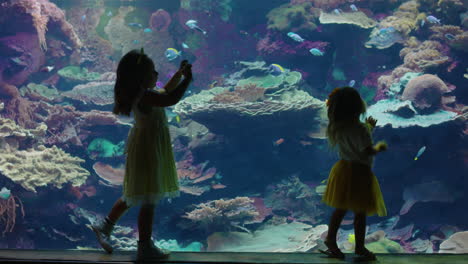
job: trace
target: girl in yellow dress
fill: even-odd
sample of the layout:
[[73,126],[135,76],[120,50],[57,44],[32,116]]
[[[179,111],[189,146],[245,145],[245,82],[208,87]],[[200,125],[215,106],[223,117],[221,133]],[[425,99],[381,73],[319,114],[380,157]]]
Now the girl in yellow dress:
[[347,210],[353,211],[355,215],[354,219],[355,239],[355,252],[362,260],[376,260],[375,255],[364,247],[366,224],[366,215],[373,215],[386,216],[386,209],[378,181],[371,169],[373,162],[373,156],[382,151],[386,150],[387,146],[385,142],[380,142],[373,146],[371,133],[377,121],[369,116],[363,124],[358,117],[366,112],[366,105],[356,90],[350,87],[343,87],[334,89],[330,94],[327,103],[329,123],[327,129],[327,137],[331,147],[337,147],[341,159],[335,163],[330,172],[326,189],[323,198],[323,202],[332,207],[336,208],[331,217],[329,225],[329,229],[325,244],[329,248],[325,251],[319,250],[330,257],[343,259],[345,257],[338,247],[336,241],[337,232],[341,222],[345,215]]
[[[100,245],[109,253],[113,251],[109,238],[115,224],[122,215],[132,206],[141,205],[138,220],[139,237],[137,259],[142,260],[153,258],[167,258],[170,252],[156,247],[151,238],[154,209],[160,199],[168,197],[176,197],[179,193],[178,179],[164,107],[174,105],[182,98],[192,79],[191,65],[185,60],[181,63],[180,68],[166,85],[163,92],[153,91],[159,74],[155,71],[153,61],[145,54],[142,47],[141,51],[133,50],[124,55],[120,61],[117,70],[117,76],[114,91],[115,106],[112,112],[117,115],[123,114],[129,116],[132,111],[136,122],[129,133],[125,151],[126,155],[125,174],[123,184],[123,196],[117,200],[108,216],[101,222],[90,226],[96,234]],[[183,75],[185,80],[180,81]]]

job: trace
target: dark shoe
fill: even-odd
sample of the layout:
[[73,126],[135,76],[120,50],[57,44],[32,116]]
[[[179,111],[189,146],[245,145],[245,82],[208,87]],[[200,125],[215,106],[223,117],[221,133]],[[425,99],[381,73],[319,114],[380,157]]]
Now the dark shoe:
[[108,219],[104,219],[97,223],[93,224],[90,226],[91,228],[95,233],[98,241],[104,250],[108,253],[112,253],[113,249],[110,242],[110,234],[112,233],[115,224],[114,224],[110,222],[106,220]]
[[326,250],[320,250],[318,251],[326,255],[330,258],[344,259],[345,257],[345,256],[338,247],[330,242],[326,241],[323,243],[329,248]]
[[137,261],[141,261],[155,259],[167,259],[170,255],[170,251],[156,247],[151,239],[144,241],[138,241],[137,260]]
[[364,251],[359,253],[355,252],[355,254],[358,256],[354,258],[354,261],[358,262],[373,261],[377,260],[375,254],[370,251],[366,249]]
[[113,252],[113,249],[110,242],[110,235],[105,234],[100,227],[101,226],[91,225],[91,229],[95,232],[97,239],[99,243],[106,252],[110,254],[111,253]]

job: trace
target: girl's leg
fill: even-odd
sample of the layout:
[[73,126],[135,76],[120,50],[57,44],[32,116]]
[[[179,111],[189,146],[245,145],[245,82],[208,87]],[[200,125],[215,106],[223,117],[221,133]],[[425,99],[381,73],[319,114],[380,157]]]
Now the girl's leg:
[[366,221],[366,214],[362,212],[361,213],[357,213],[355,212],[354,222],[355,236],[355,241],[356,245],[355,250],[356,253],[361,253],[366,251],[364,243],[365,243],[365,239]]
[[328,244],[337,249],[338,247],[336,243],[336,238],[339,227],[346,213],[346,210],[342,209],[335,209],[330,219],[329,228],[326,240],[327,244]]
[[141,207],[139,214],[138,220],[139,240],[142,241],[146,241],[150,239],[151,239],[152,232],[152,228],[154,213],[154,209],[155,205],[153,204],[143,204]]
[[123,214],[130,208],[120,197],[115,203],[110,212],[108,215],[108,219],[114,224],[118,221]]

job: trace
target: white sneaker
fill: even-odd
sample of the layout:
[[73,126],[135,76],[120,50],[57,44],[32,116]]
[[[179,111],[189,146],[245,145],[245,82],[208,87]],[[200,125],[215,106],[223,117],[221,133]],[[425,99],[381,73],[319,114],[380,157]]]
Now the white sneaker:
[[163,249],[156,247],[151,239],[144,241],[138,241],[137,259],[138,261],[150,259],[167,259],[170,255],[171,252],[169,250]]

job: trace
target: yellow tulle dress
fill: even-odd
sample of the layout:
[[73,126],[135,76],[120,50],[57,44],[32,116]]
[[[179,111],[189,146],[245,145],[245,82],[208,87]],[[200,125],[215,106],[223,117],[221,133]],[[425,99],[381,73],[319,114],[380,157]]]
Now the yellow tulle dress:
[[146,106],[145,112],[135,104],[132,108],[133,114],[135,119],[135,123],[129,132],[125,152],[127,156],[125,167],[125,174],[123,184],[123,194],[122,199],[127,205],[131,206],[145,204],[156,204],[160,199],[177,197],[179,194],[179,186],[177,173],[165,111],[163,107],[156,107]]
[[372,171],[373,157],[369,156],[364,156],[361,154],[363,149],[372,144],[371,132],[363,123],[349,128],[338,137],[338,147],[340,156],[340,160],[334,164],[329,174],[327,186],[321,201],[334,208],[344,209],[356,212],[364,212],[369,216],[376,214],[379,216],[386,216],[387,213],[383,197],[378,180]]

